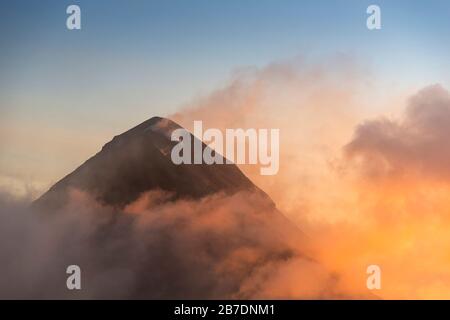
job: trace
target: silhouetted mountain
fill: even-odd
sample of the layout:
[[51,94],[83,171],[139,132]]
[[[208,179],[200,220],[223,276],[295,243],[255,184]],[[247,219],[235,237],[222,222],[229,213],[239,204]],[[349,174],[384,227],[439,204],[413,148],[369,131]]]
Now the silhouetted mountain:
[[54,185],[33,204],[39,208],[54,209],[60,208],[66,202],[69,188],[75,188],[86,192],[104,204],[121,207],[134,201],[144,192],[158,189],[169,192],[173,195],[172,199],[186,198],[197,199],[218,192],[230,194],[243,190],[257,190],[262,193],[234,164],[222,165],[209,165],[205,164],[187,165],[175,165],[172,161],[170,155],[172,147],[177,143],[170,139],[172,131],[182,127],[170,120],[158,117],[154,117],[115,137],[96,154],[75,170]]

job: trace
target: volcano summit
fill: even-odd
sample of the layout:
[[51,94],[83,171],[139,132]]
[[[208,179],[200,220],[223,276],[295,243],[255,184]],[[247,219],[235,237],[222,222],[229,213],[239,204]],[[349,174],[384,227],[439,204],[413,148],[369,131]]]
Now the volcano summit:
[[[234,165],[175,165],[172,161],[170,155],[172,148],[178,143],[171,141],[171,135],[174,130],[181,129],[179,125],[169,119],[154,117],[115,137],[103,147],[101,151],[92,157],[74,171],[58,182],[46,193],[34,203],[38,207],[54,209],[60,208],[67,200],[68,190],[72,188],[86,192],[93,196],[103,204],[118,207],[122,207],[134,201],[144,192],[155,190],[160,190],[171,193],[173,199],[199,199],[208,195],[220,192],[230,195],[243,190],[262,192]],[[191,134],[191,140],[202,145],[203,149],[207,147]]]

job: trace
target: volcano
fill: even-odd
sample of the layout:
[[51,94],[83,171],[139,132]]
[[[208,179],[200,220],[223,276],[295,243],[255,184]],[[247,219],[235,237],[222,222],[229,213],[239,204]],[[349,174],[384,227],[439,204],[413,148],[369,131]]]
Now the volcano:
[[[230,195],[243,190],[255,191],[264,195],[271,203],[268,196],[251,182],[234,164],[220,165],[209,165],[205,164],[191,165],[174,165],[170,156],[172,147],[178,142],[171,141],[171,135],[172,131],[181,127],[170,119],[154,117],[115,137],[109,142],[96,154],[75,170],[54,185],[34,203],[35,207],[46,209],[60,209],[67,201],[69,189],[81,190],[91,195],[102,204],[118,207],[123,207],[134,201],[144,192],[155,190],[161,190],[169,193],[171,201],[182,198],[189,199],[199,199],[212,194],[220,192]],[[191,134],[191,141],[198,139]],[[203,143],[203,148],[208,147]]]

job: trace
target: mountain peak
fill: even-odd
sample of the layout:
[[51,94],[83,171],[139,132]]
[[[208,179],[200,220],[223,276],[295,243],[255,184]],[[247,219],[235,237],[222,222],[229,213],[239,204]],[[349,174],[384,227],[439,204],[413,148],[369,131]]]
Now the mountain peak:
[[150,131],[151,132],[164,135],[166,138],[170,139],[171,132],[174,130],[182,127],[177,124],[169,119],[155,116],[145,121],[123,133],[114,137],[111,141],[107,143],[103,146],[102,150],[109,148],[113,145],[130,139],[133,137],[140,136],[144,135]]
[[[263,193],[233,164],[222,165],[216,164],[175,165],[172,161],[170,156],[171,150],[177,142],[171,141],[171,131],[182,127],[170,119],[159,117],[153,117],[113,138],[110,142],[106,143],[100,151],[71,173],[58,182],[36,201],[35,206],[54,209],[61,208],[67,202],[69,189],[77,189],[92,195],[101,203],[117,207],[122,207],[136,200],[142,193],[153,190],[160,190],[165,191],[172,195],[172,199],[183,198],[199,199],[214,193],[221,192],[232,194],[242,190],[253,190]],[[197,138],[191,135],[192,140]]]

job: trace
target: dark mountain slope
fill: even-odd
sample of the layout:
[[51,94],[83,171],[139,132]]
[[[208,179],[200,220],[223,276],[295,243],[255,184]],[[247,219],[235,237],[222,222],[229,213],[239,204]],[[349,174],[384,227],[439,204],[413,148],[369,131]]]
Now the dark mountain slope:
[[47,192],[34,203],[35,207],[49,209],[58,209],[66,202],[69,188],[79,189],[88,193],[104,204],[117,207],[121,207],[134,201],[144,192],[158,189],[169,192],[173,195],[172,199],[186,198],[197,199],[214,193],[221,192],[231,194],[244,190],[257,190],[262,193],[234,164],[224,165],[209,165],[205,164],[189,165],[174,165],[170,156],[172,148],[177,142],[173,142],[170,138],[172,131],[181,127],[169,119],[154,117],[116,137],[104,146],[102,150],[88,160],[74,171],[58,182]]

